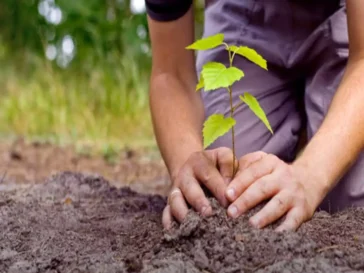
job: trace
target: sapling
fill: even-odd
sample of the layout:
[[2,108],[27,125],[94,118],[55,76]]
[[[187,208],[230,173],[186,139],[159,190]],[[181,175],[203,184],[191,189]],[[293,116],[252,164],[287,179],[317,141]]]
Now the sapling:
[[234,115],[235,110],[244,103],[248,106],[251,110],[265,125],[273,135],[273,131],[264,111],[255,97],[247,92],[239,96],[240,100],[237,104],[233,105],[232,87],[234,83],[241,80],[244,76],[244,71],[232,65],[236,55],[242,56],[257,65],[263,69],[268,70],[267,65],[267,61],[253,49],[246,46],[242,46],[230,45],[224,42],[224,35],[220,33],[203,38],[186,47],[189,50],[207,50],[215,48],[219,46],[225,46],[229,60],[229,65],[227,68],[224,64],[217,62],[208,62],[203,65],[196,88],[196,92],[202,89],[206,92],[213,91],[219,89],[226,89],[230,103],[230,117],[226,117],[222,114],[214,114],[208,117],[203,126],[203,136],[204,148],[208,147],[218,138],[226,134],[231,130],[232,132],[233,169],[233,178],[237,170],[235,164],[235,129],[236,121]]

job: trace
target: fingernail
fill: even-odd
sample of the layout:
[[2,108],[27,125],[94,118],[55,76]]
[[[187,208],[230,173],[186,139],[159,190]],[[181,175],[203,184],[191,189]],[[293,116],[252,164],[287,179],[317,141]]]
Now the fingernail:
[[231,188],[227,190],[227,195],[231,200],[235,200],[235,190],[232,188]]
[[238,211],[237,207],[233,205],[229,207],[228,210],[229,215],[234,218],[237,217]]

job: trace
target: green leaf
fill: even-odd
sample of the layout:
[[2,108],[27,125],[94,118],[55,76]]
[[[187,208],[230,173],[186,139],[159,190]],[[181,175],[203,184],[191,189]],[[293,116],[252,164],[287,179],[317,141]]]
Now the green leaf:
[[211,144],[218,138],[227,133],[236,123],[235,119],[231,117],[229,117],[225,118],[224,115],[220,114],[213,114],[205,121],[203,131],[204,144],[204,148],[208,147]]
[[232,85],[235,82],[241,79],[244,75],[243,71],[235,67],[231,67],[227,68],[223,64],[215,62],[209,62],[204,65],[201,73],[203,77],[205,86],[205,91],[209,91],[214,90],[219,88],[228,87]]
[[254,96],[249,93],[244,93],[244,96],[239,96],[242,101],[248,105],[248,106],[252,111],[265,125],[272,134],[273,134],[273,131],[269,122],[264,111],[261,107],[258,101]]
[[224,36],[224,35],[219,33],[208,37],[203,38],[194,42],[194,43],[186,47],[186,49],[199,50],[206,50],[214,48],[222,44],[223,44]]
[[196,91],[198,91],[204,87],[204,79],[202,74],[201,73],[200,78],[198,84],[196,86]]
[[234,45],[230,46],[229,47],[230,51],[235,52],[240,55],[246,58],[257,65],[266,70],[268,70],[267,65],[267,61],[259,54],[253,49],[249,48],[250,47],[242,46],[238,47]]

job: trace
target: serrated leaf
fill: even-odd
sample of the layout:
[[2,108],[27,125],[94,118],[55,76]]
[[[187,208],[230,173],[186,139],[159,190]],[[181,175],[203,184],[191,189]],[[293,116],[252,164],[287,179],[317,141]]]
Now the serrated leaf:
[[238,47],[234,45],[230,46],[229,47],[230,51],[235,52],[236,52],[236,54],[240,55],[246,58],[257,65],[266,70],[268,70],[267,65],[267,61],[259,54],[253,49],[250,48],[246,46],[240,46]]
[[230,87],[233,83],[241,79],[244,75],[243,71],[235,67],[231,67],[227,68],[223,64],[215,62],[209,62],[204,65],[201,73],[204,79],[205,91],[209,91],[214,90],[220,88]]
[[196,91],[198,91],[204,87],[204,79],[202,74],[201,73],[198,84],[196,86]]
[[214,48],[222,44],[224,39],[224,35],[219,33],[208,37],[206,37],[196,41],[192,44],[186,47],[186,49],[199,50],[206,50]]
[[235,119],[231,117],[229,117],[225,118],[224,115],[220,114],[213,114],[205,121],[203,131],[204,144],[204,148],[208,147],[210,145],[218,138],[222,136],[228,132],[236,123]]
[[254,96],[249,93],[244,93],[244,96],[239,96],[242,101],[246,104],[248,105],[248,106],[252,111],[265,125],[272,134],[273,134],[273,131],[270,124],[268,119],[264,111],[261,107],[258,101]]

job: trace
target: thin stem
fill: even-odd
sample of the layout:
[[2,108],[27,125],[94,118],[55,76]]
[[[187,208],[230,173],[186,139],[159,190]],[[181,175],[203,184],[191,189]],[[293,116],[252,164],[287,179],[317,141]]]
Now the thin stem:
[[[236,155],[235,148],[235,126],[233,126],[232,129],[232,141],[233,159],[233,167],[232,178],[234,178],[237,170],[236,171],[235,164],[235,159]],[[230,114],[233,119],[234,113],[233,100],[231,87],[228,87],[228,89],[230,100]]]
[[241,101],[234,106],[233,107],[234,113],[235,111],[238,107],[244,103],[245,102]]
[[[237,169],[235,166],[235,159],[236,155],[235,148],[235,126],[233,126],[232,129],[232,141],[233,159],[233,167],[232,178],[234,178],[236,174],[237,170]],[[238,103],[238,105],[234,107],[233,104],[233,99],[231,87],[230,86],[227,88],[228,90],[230,101],[230,112],[231,118],[233,118],[236,107],[240,105]],[[233,60],[235,56],[236,52],[236,50],[232,53],[228,44],[224,43],[225,46],[228,51],[229,57],[229,63],[231,68],[233,65]]]
[[239,50],[237,48],[233,53],[232,58],[231,56],[230,66],[232,66],[233,61],[237,51]]
[[232,67],[233,57],[234,59],[235,52],[234,52],[233,56],[232,53],[228,44],[226,43],[222,43],[225,45],[227,51],[228,51],[229,57],[229,61],[230,67]]

